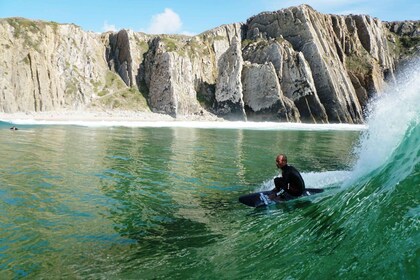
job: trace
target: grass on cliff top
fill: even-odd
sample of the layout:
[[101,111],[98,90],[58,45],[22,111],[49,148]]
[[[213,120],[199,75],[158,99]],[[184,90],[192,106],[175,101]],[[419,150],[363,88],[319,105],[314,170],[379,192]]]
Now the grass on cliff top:
[[24,36],[24,34],[28,32],[33,33],[41,33],[45,30],[46,26],[50,26],[54,31],[56,34],[58,27],[60,24],[55,22],[37,21],[27,19],[23,18],[6,18],[8,19],[4,19],[14,28],[14,34],[15,38],[19,38],[23,36]]
[[30,48],[35,50],[39,52],[39,45],[42,39],[42,35],[45,34],[46,26],[50,26],[56,35],[58,28],[59,24],[55,22],[36,21],[23,18],[8,18],[4,20],[9,24],[9,25],[13,27],[13,34],[16,39],[24,39],[24,47]]
[[388,43],[391,49],[394,51],[395,55],[401,57],[413,55],[416,51],[416,48],[420,47],[420,37],[402,36],[398,36],[397,34],[391,33],[390,32],[390,36],[388,39]]
[[413,37],[403,36],[401,39],[401,43],[403,47],[408,49],[414,47],[419,46],[420,44],[420,37]]

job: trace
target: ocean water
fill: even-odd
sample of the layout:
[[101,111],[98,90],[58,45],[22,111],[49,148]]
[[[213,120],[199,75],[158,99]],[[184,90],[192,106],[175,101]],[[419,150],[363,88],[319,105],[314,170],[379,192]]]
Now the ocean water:
[[[51,123],[30,121],[0,122],[0,279],[303,279],[420,279],[420,123],[420,76],[417,68],[400,77],[396,86],[389,89],[371,105],[367,126],[266,124],[238,123],[221,124],[207,123],[162,123],[153,125],[142,123]],[[279,152],[288,154],[290,163],[301,171],[307,186],[327,189],[322,194],[279,205],[255,209],[238,203],[239,195],[274,187],[272,180],[278,173],[274,159]],[[19,131],[8,130],[11,125],[18,125]]]

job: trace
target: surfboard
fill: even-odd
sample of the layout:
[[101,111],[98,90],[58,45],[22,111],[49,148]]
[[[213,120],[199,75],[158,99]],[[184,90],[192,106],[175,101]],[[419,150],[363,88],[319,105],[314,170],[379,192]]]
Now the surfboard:
[[[287,199],[280,196],[273,200],[269,199],[269,195],[273,193],[271,190],[267,191],[252,193],[245,195],[239,197],[239,202],[251,207],[258,207],[270,205],[285,202],[294,199]],[[322,189],[308,188],[307,187],[303,195],[304,196],[308,196],[316,194],[321,193],[325,190]],[[299,197],[300,198],[303,196]]]

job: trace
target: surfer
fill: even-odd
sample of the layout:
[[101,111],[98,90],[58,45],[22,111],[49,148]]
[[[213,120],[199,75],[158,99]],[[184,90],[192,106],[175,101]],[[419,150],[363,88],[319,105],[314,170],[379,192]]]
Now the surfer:
[[[283,154],[279,154],[276,158],[276,167],[282,170],[282,176],[274,179],[275,188],[272,190],[273,194],[268,197],[273,200],[280,199],[288,200],[302,196],[305,190],[305,184],[303,179],[301,175],[297,169],[292,166],[287,164],[287,156]],[[278,194],[282,189],[283,191],[282,193]]]
[[9,129],[11,130],[18,130],[18,128],[14,126]]

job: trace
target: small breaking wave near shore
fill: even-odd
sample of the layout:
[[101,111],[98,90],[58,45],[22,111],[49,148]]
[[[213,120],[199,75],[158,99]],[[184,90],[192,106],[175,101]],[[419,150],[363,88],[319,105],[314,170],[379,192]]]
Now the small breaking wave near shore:
[[225,129],[242,129],[265,130],[298,130],[317,131],[332,130],[357,131],[367,129],[367,125],[345,124],[317,124],[278,122],[257,122],[235,121],[228,121],[212,116],[198,116],[194,115],[177,117],[176,119],[166,115],[148,112],[146,113],[121,112],[88,112],[68,111],[66,112],[48,112],[26,113],[13,113],[15,114],[0,113],[0,121],[16,125],[70,125],[92,127],[174,127],[194,128]]

